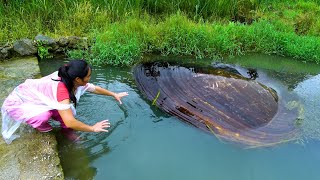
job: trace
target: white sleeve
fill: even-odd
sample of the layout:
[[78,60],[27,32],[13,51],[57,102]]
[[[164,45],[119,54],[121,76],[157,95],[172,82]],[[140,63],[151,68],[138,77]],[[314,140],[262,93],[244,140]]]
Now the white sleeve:
[[92,83],[88,83],[84,86],[79,86],[76,91],[75,98],[76,96],[77,101],[79,101],[81,95],[83,95],[86,91],[93,92],[95,91],[95,85],[91,84]]
[[95,90],[95,85],[94,85],[91,83],[87,83],[85,87],[85,90],[90,92],[94,92]]

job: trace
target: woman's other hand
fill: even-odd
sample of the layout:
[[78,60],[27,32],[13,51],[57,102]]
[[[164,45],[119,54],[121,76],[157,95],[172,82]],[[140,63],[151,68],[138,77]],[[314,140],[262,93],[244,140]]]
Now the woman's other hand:
[[102,121],[101,121],[92,126],[93,133],[94,132],[108,132],[107,128],[111,127],[110,126],[110,122],[108,120],[104,120]]
[[110,96],[112,96],[121,104],[122,104],[121,99],[123,97],[128,95],[128,92],[125,92],[115,93],[106,89],[102,88],[98,86],[95,86],[95,91],[94,89],[93,93],[98,94]]
[[119,93],[115,93],[114,95],[114,98],[121,104],[122,104],[121,99],[123,97],[128,95],[128,92],[123,92]]

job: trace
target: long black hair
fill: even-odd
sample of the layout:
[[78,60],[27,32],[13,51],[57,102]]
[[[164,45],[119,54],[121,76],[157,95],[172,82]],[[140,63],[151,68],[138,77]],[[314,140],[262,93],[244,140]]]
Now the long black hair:
[[64,83],[68,90],[69,96],[71,101],[74,103],[75,107],[76,107],[77,100],[76,98],[73,90],[75,85],[74,86],[74,81],[78,76],[81,80],[82,79],[87,76],[89,69],[91,68],[89,64],[84,60],[73,60],[68,63],[60,67],[58,71],[58,76],[62,78],[61,79],[60,81]]

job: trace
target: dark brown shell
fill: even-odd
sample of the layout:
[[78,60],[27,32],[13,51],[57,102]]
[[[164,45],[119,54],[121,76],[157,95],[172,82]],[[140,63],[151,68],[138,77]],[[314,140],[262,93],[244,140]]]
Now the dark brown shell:
[[175,66],[169,66],[158,63],[151,63],[149,64],[139,65],[134,68],[134,73],[137,85],[144,95],[151,101],[166,112],[176,116],[185,121],[195,126],[210,132],[221,138],[252,146],[263,146],[270,145],[291,139],[295,136],[297,131],[293,122],[294,117],[289,117],[289,122],[283,117],[275,119],[278,109],[278,97],[276,92],[270,88],[255,81],[235,73],[216,68],[209,68],[205,69],[205,74],[203,69],[197,69],[196,73],[194,68],[190,68]]

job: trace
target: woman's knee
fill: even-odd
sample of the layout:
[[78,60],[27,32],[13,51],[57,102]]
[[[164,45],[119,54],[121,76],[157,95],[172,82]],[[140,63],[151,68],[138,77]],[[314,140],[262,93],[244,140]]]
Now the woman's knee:
[[33,117],[26,121],[26,123],[30,125],[35,128],[42,125],[43,124],[48,122],[52,116],[52,112],[51,111],[48,111],[44,112],[34,117]]

